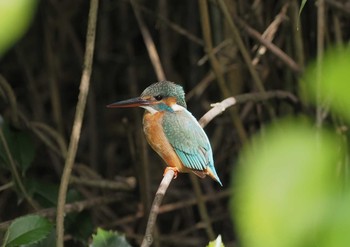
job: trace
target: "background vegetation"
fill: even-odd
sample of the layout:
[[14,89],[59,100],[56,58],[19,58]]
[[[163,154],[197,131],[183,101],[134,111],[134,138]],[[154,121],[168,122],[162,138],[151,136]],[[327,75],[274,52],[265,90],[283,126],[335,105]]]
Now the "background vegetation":
[[[122,1],[104,0],[99,2],[94,58],[86,110],[67,196],[65,227],[66,246],[86,246],[98,227],[122,232],[133,246],[139,245],[144,233],[149,207],[162,175],[164,166],[158,156],[148,147],[142,132],[142,109],[118,110],[105,109],[105,105],[119,100],[137,96],[147,86],[163,77],[183,85],[187,94],[188,109],[199,119],[209,109],[211,104],[236,95],[237,104],[212,121],[205,129],[213,147],[216,168],[224,186],[220,186],[209,178],[201,180],[199,184],[185,173],[172,182],[161,206],[154,246],[203,246],[220,234],[226,246],[307,246],[320,236],[329,236],[323,246],[341,246],[349,239],[336,233],[345,231],[349,221],[339,225],[343,215],[349,215],[345,208],[348,196],[343,200],[334,200],[340,191],[348,195],[348,98],[349,59],[348,53],[350,8],[348,1],[334,0],[307,1],[300,13],[301,2],[292,0],[272,1],[192,1]],[[1,144],[0,149],[0,228],[4,239],[16,239],[13,235],[4,235],[13,220],[21,216],[34,213],[47,217],[54,225],[59,187],[68,149],[77,104],[84,57],[90,1],[49,1],[33,2],[17,13],[16,21],[0,22],[11,29],[0,37],[8,35],[13,38],[4,41],[0,39]],[[46,237],[42,246],[52,246],[55,238],[52,228],[50,232],[44,232]],[[152,40],[159,55],[160,63],[155,62],[150,55]],[[325,50],[336,45],[341,51],[327,56]],[[53,225],[47,221],[41,221],[34,217],[46,230]],[[289,120],[281,123],[277,120],[287,116]],[[330,201],[337,201],[336,205],[328,206]],[[306,69],[312,61],[315,66]],[[251,139],[258,132],[260,137]],[[271,123],[276,127],[265,127]],[[151,40],[144,33],[149,32]],[[234,199],[229,203],[232,194]]]

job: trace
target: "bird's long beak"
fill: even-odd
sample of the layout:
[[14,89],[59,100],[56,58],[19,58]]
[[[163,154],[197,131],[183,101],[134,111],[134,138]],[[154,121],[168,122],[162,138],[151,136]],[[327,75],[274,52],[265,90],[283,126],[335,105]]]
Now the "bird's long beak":
[[135,98],[134,98],[117,102],[107,105],[108,108],[129,108],[133,107],[148,106],[152,104],[152,101],[150,100],[146,100],[139,97]]

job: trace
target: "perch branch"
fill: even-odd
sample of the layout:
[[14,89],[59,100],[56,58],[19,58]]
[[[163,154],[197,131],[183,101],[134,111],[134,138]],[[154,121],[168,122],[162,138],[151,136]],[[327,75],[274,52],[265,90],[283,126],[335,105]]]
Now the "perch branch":
[[168,169],[165,174],[157,191],[153,202],[152,205],[147,224],[146,231],[145,235],[142,242],[141,247],[147,247],[151,245],[153,241],[153,239],[152,235],[155,225],[157,216],[159,212],[160,205],[162,201],[167,189],[175,174],[173,170],[169,169]]
[[243,94],[232,97],[227,98],[222,101],[218,103],[212,104],[213,108],[208,111],[199,121],[199,124],[203,127],[204,127],[214,118],[218,115],[220,114],[228,108],[236,104],[240,104],[244,103],[248,101],[260,101],[267,100],[271,98],[277,98],[288,99],[294,103],[298,102],[298,98],[289,92],[278,90],[275,91],[271,91],[259,93],[251,93]]

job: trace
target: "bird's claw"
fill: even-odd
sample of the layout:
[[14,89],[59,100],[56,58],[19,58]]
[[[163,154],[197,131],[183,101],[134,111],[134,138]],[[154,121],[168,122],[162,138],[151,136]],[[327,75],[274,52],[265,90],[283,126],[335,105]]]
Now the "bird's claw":
[[166,167],[164,172],[163,175],[164,176],[167,172],[169,170],[173,170],[174,172],[174,179],[176,179],[178,174],[178,172],[177,168],[173,167]]

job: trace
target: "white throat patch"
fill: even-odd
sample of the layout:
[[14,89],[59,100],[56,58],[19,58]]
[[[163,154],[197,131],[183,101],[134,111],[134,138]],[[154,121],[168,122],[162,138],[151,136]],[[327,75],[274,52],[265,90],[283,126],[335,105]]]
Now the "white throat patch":
[[174,104],[170,107],[175,111],[182,111],[186,110],[184,107],[175,103],[176,104]]
[[140,106],[140,107],[145,109],[153,115],[154,114],[158,112],[158,111],[153,108],[149,106]]

